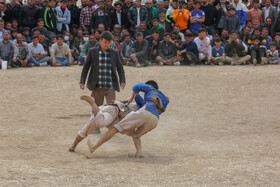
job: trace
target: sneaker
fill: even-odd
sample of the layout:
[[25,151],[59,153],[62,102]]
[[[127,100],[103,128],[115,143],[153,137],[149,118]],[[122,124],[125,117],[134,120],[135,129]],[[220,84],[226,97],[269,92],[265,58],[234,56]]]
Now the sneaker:
[[158,65],[162,66],[163,64],[163,62],[159,62]]
[[173,65],[178,66],[181,64],[179,63],[181,62],[177,61],[173,63]]
[[135,65],[137,68],[140,68],[141,66],[139,62],[136,62]]
[[264,57],[262,57],[261,65],[263,65],[267,64],[267,59]]
[[257,60],[255,58],[253,61],[253,65],[256,66],[257,64]]
[[236,65],[236,62],[232,61],[231,64],[232,66]]
[[212,62],[209,64],[212,66],[216,65]]
[[47,66],[48,65],[47,62],[42,62],[44,63],[40,63],[40,66]]
[[18,66],[13,63],[11,63],[11,67],[14,68],[18,68]]
[[221,66],[225,64],[223,62],[219,62],[220,67]]
[[28,65],[27,63],[27,67],[33,67],[35,65],[33,63],[29,63]]

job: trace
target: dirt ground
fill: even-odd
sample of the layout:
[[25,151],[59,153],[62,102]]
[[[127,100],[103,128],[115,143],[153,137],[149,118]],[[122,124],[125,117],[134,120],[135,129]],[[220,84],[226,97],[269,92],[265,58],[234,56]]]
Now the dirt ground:
[[[125,67],[127,82],[125,90],[117,94],[117,99],[127,99],[130,95],[132,85],[150,79],[158,81],[160,89],[170,97],[170,103],[166,112],[161,117],[157,128],[144,136],[142,142],[145,159],[131,159],[127,155],[135,151],[131,137],[118,134],[94,153],[90,154],[87,147],[86,141],[81,142],[75,154],[68,152],[68,148],[74,139],[78,130],[82,127],[89,117],[91,111],[87,103],[80,101],[79,97],[84,94],[89,95],[91,91],[79,89],[79,80],[82,67],[78,66],[57,68],[49,67],[40,67],[5,70],[0,70],[1,87],[0,108],[1,113],[0,122],[0,186],[129,186],[280,186],[280,66],[238,66],[208,67],[204,66],[190,67],[155,67],[141,68]],[[107,130],[103,128],[101,135],[91,135],[88,137],[94,142]]]

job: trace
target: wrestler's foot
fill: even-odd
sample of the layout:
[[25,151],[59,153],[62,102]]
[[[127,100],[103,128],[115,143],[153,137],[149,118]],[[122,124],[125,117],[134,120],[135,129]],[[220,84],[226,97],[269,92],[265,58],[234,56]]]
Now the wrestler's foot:
[[86,101],[87,102],[92,106],[95,101],[96,100],[92,97],[84,95],[83,95],[79,98],[82,100]]
[[131,154],[128,154],[128,157],[133,158],[144,158],[144,157],[141,153],[137,153],[133,154],[129,153]]
[[74,152],[76,147],[76,145],[72,145],[69,149],[70,152]]
[[94,146],[90,139],[89,138],[87,142],[89,149],[89,150],[92,154],[95,150]]

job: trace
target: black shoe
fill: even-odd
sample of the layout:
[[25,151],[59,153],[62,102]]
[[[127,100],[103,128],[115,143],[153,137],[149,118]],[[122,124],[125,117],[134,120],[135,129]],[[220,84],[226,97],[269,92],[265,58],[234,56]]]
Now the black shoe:
[[11,67],[14,68],[18,68],[18,66],[13,63],[11,63]]
[[196,66],[196,64],[195,63],[191,63],[190,66]]

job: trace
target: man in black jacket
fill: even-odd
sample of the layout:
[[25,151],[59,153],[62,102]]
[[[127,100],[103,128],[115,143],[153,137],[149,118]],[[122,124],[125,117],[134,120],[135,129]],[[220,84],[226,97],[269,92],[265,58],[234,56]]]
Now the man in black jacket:
[[117,2],[113,5],[115,6],[115,10],[111,15],[111,27],[112,29],[115,24],[121,25],[122,28],[128,28],[127,14],[123,11],[122,12],[122,7],[120,2]]
[[48,35],[52,36],[50,35],[55,35],[57,31],[57,14],[55,9],[56,7],[56,1],[54,0],[50,0],[49,7],[48,6],[45,10],[44,17],[45,26],[48,30],[48,31],[52,32]]
[[103,0],[99,0],[98,3],[99,8],[95,10],[96,11],[92,14],[91,23],[91,28],[96,29],[97,29],[98,25],[100,24],[104,24],[105,28],[105,30],[110,30],[111,23],[111,19],[110,14],[105,7],[105,1]]
[[10,0],[10,3],[6,5],[7,9],[5,13],[5,15],[4,19],[7,23],[7,21],[12,21],[14,19],[18,19],[18,16],[21,8],[20,5],[16,4],[16,1],[12,0]]
[[19,25],[22,27],[28,27],[32,29],[33,28],[37,26],[37,20],[39,19],[40,13],[40,9],[39,7],[35,5],[35,0],[29,0],[28,4],[23,6],[20,11],[19,16]]
[[[119,53],[115,50],[110,47],[111,41],[113,37],[110,32],[104,31],[101,35],[99,40],[100,44],[100,47],[91,48],[88,52],[87,58],[82,71],[80,82],[80,88],[84,90],[86,79],[87,81],[87,88],[92,91],[91,96],[95,98],[95,101],[98,106],[102,105],[105,97],[108,104],[112,103],[116,98],[115,91],[120,91],[120,87],[123,90],[126,84],[125,81],[125,75],[123,67],[120,58]],[[88,78],[88,80],[87,76],[89,69],[90,71]],[[116,75],[118,71],[118,76]]]

